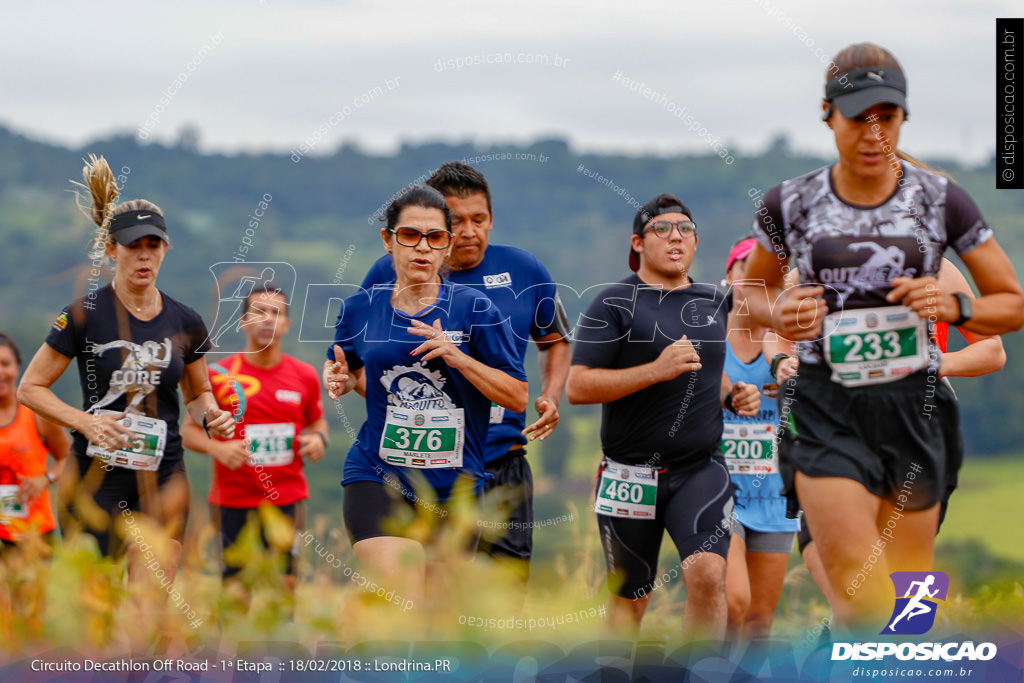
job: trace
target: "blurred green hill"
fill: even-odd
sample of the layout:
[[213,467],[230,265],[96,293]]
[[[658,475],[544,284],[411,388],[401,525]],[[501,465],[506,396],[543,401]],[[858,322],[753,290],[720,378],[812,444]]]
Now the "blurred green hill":
[[[626,276],[627,241],[636,204],[664,191],[675,193],[688,204],[699,227],[700,244],[693,277],[706,281],[720,281],[728,248],[749,230],[755,206],[751,196],[789,177],[817,168],[831,160],[795,154],[781,137],[759,156],[739,156],[728,166],[717,155],[664,157],[580,154],[561,139],[542,139],[526,145],[406,144],[390,156],[371,155],[348,142],[329,155],[303,157],[296,163],[289,154],[202,154],[184,140],[181,145],[141,144],[131,135],[117,135],[72,149],[34,141],[0,126],[0,324],[31,357],[60,308],[85,290],[89,264],[85,252],[94,227],[76,208],[69,180],[79,178],[83,157],[91,153],[106,155],[123,188],[122,199],[145,197],[165,211],[173,244],[160,276],[159,287],[197,309],[214,328],[218,296],[211,266],[237,258],[245,237],[253,246],[242,257],[248,262],[288,262],[297,274],[288,352],[319,367],[337,308],[327,297],[344,295],[311,284],[358,284],[372,262],[382,254],[376,214],[403,185],[422,180],[444,161],[465,159],[487,175],[494,195],[495,228],[491,240],[521,247],[537,255],[560,283],[572,321],[595,295],[597,286]],[[1009,361],[997,376],[954,382],[961,399],[966,444],[971,455],[1017,451],[1024,442],[1024,395],[1022,391],[1024,343],[1020,334],[1005,338]],[[925,160],[952,175],[974,198],[1018,268],[1024,261],[1024,192],[994,190],[994,164],[969,168],[950,160]],[[562,405],[563,427],[531,456],[539,470],[554,477],[590,475],[598,450],[597,409],[573,407]],[[364,414],[358,397],[348,397],[336,408],[325,406],[335,434],[328,459],[311,467],[315,510],[340,519],[338,485],[343,455],[355,433],[343,430],[342,417],[357,431]],[[196,496],[204,494],[209,467],[198,456],[189,458]],[[75,372],[68,372],[56,390],[73,404],[81,401]],[[224,342],[229,350],[242,344],[237,334]]]

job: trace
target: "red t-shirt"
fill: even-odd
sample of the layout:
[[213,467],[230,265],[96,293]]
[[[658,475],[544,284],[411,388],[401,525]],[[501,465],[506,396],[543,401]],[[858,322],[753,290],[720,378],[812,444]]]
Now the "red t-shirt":
[[[236,470],[231,470],[214,460],[214,474],[208,499],[210,503],[224,507],[253,508],[264,502],[287,505],[308,497],[308,486],[302,467],[298,437],[302,429],[322,417],[322,407],[319,376],[311,365],[284,354],[279,364],[269,369],[257,367],[247,362],[244,353],[237,353],[209,367],[212,389],[219,406],[242,418],[236,423],[235,439],[252,438],[250,461]],[[240,387],[244,397],[237,395]]]

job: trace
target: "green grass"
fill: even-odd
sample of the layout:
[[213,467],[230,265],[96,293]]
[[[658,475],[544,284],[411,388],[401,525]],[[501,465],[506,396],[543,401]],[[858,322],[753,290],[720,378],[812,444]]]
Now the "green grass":
[[949,510],[937,541],[939,547],[973,541],[980,543],[993,557],[1024,563],[1024,526],[1020,523],[1024,516],[1024,458],[1020,453],[995,457],[968,457],[960,473],[959,486],[951,498]]

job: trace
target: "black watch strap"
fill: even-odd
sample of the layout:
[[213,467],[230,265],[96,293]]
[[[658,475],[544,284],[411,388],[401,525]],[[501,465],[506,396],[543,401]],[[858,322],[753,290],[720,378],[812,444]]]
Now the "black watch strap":
[[973,316],[973,308],[971,299],[966,293],[960,292],[954,292],[953,297],[957,300],[959,309],[959,318],[951,324],[958,327],[969,321]]
[[777,379],[777,373],[778,367],[781,362],[789,357],[789,355],[784,353],[777,353],[772,359],[770,363],[770,373],[773,378]]

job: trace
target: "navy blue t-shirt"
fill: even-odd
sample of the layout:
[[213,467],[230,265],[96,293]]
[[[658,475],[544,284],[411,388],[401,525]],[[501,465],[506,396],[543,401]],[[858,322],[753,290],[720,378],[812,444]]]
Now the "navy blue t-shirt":
[[701,369],[695,372],[685,372],[673,379],[660,382],[602,406],[601,438],[603,451],[607,457],[624,464],[645,464],[684,470],[703,464],[717,449],[723,430],[721,396],[728,308],[724,294],[712,285],[696,284],[670,291],[648,285],[635,274],[618,283],[607,287],[588,307],[577,328],[572,363],[592,368],[621,369],[642,365],[654,361],[663,349],[686,334],[700,355]]
[[[487,296],[508,319],[513,333],[516,356],[520,364],[524,364],[529,338],[539,338],[554,332],[568,336],[564,322],[565,315],[556,287],[544,265],[530,253],[514,247],[492,244],[487,247],[482,261],[472,268],[449,272],[446,277],[452,282],[472,287]],[[513,445],[528,442],[521,433],[526,423],[526,412],[517,413],[493,406],[485,462],[489,463],[506,454]],[[367,291],[374,285],[394,281],[395,275],[392,256],[386,254],[373,265],[361,285]]]
[[[83,396],[83,410],[111,410],[120,412],[131,406],[135,412],[167,422],[167,436],[163,464],[183,458],[178,423],[180,408],[179,385],[185,366],[199,360],[210,347],[207,329],[199,313],[160,291],[163,307],[156,317],[147,321],[138,320],[121,304],[109,285],[73,302],[62,310],[45,340],[48,345],[63,356],[77,360]],[[83,434],[73,431],[73,450],[77,455],[85,456],[88,443]]]
[[[456,479],[467,474],[475,477],[478,493],[484,485],[484,458],[491,402],[467,379],[438,357],[425,362],[409,353],[426,339],[408,332],[414,319],[431,326],[438,319],[448,338],[474,359],[523,381],[527,380],[508,325],[490,300],[470,288],[442,279],[437,302],[412,316],[394,308],[390,302],[394,281],[365,290],[345,299],[336,324],[335,342],[343,348],[350,370],[365,369],[367,418],[345,460],[343,486],[356,481],[400,482],[406,494],[421,495],[424,483],[429,485],[440,502],[448,499]],[[381,457],[380,449],[389,405],[413,415],[419,410],[464,410],[463,468],[422,469],[392,464]],[[326,354],[333,361],[333,345]]]

